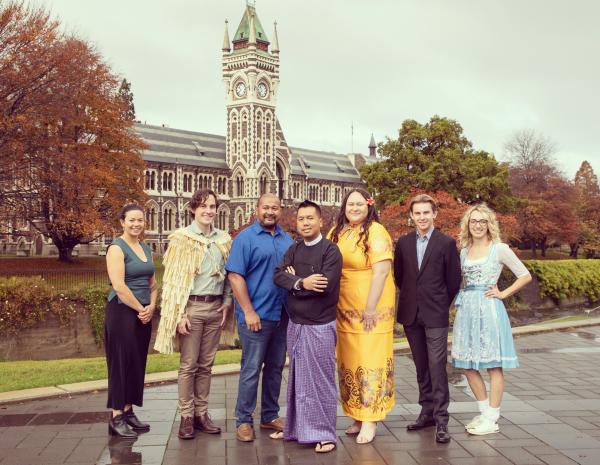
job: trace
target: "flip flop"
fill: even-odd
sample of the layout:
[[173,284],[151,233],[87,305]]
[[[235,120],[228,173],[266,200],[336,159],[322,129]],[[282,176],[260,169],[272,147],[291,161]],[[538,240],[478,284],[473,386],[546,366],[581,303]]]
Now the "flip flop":
[[270,438],[273,439],[277,439],[277,440],[285,438],[284,437],[284,433],[281,431],[277,431],[270,434],[269,435]]
[[328,453],[334,451],[337,447],[335,443],[330,441],[325,441],[321,442],[318,442],[315,447],[315,452],[318,453]]

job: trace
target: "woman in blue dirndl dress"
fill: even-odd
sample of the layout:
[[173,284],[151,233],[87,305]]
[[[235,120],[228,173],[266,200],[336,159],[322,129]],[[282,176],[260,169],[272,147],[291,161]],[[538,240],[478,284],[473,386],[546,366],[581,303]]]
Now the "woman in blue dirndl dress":
[[[461,265],[463,276],[463,286],[455,302],[457,309],[453,331],[452,354],[453,363],[455,367],[464,369],[470,387],[476,397],[480,414],[465,426],[469,434],[480,435],[494,433],[499,431],[497,423],[500,413],[500,405],[504,388],[503,368],[518,368],[518,361],[513,341],[509,318],[502,300],[515,293],[531,281],[531,275],[507,244],[500,242],[498,224],[494,212],[483,203],[469,208],[461,220]],[[498,290],[497,283],[504,265],[508,267],[517,278],[513,284],[502,291]],[[480,369],[487,369],[490,379],[490,392],[488,397]]]

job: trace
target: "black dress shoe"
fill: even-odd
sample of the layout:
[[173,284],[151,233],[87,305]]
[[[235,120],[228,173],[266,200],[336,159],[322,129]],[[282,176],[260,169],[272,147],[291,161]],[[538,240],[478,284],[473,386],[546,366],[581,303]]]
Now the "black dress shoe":
[[118,436],[122,438],[137,438],[137,433],[131,429],[125,419],[124,415],[123,414],[115,416],[110,419],[108,425],[108,430],[109,434],[114,436]]
[[141,422],[137,417],[133,411],[133,408],[124,412],[123,415],[128,425],[135,431],[139,431],[146,432],[150,430],[150,425],[146,423]]
[[440,425],[437,425],[435,437],[437,443],[449,443],[451,439],[451,437],[448,431],[448,429],[447,425],[443,424],[438,424]]
[[407,430],[410,431],[415,431],[423,429],[435,425],[435,422],[433,418],[422,415],[419,415],[419,416],[415,422],[408,425],[407,426]]

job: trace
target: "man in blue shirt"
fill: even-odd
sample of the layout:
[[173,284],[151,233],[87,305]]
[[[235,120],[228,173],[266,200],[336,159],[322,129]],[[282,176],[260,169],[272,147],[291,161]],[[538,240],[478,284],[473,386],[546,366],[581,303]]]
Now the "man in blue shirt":
[[236,313],[238,324],[238,331],[242,346],[242,355],[236,411],[237,440],[248,442],[254,440],[253,419],[252,415],[256,407],[258,384],[261,368],[263,372],[261,407],[261,428],[283,431],[284,421],[279,416],[279,406],[278,401],[281,385],[282,371],[285,363],[287,320],[287,291],[276,286],[273,281],[275,267],[293,242],[292,238],[277,225],[282,210],[279,198],[273,194],[263,194],[258,201],[256,211],[256,221],[237,236],[234,240],[226,268],[236,302]]

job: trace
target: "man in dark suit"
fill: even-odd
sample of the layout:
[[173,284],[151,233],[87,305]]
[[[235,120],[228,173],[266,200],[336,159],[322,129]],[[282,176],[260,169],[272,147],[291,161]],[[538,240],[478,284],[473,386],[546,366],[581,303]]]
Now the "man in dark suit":
[[449,308],[460,287],[461,279],[460,261],[455,240],[433,227],[437,213],[437,202],[431,197],[422,193],[413,198],[410,203],[410,215],[416,230],[400,237],[396,246],[394,262],[394,276],[396,284],[400,291],[398,302],[397,321],[402,324],[409,343],[416,368],[421,412],[415,423],[406,426],[409,431],[419,430],[426,427],[436,425],[436,442],[445,443],[451,441],[447,427],[449,398],[448,380],[446,371],[449,318]]

